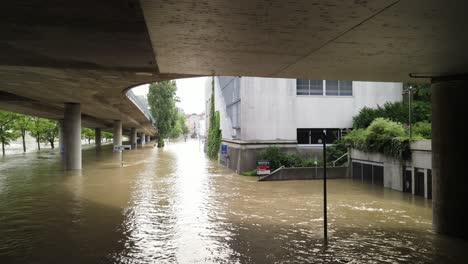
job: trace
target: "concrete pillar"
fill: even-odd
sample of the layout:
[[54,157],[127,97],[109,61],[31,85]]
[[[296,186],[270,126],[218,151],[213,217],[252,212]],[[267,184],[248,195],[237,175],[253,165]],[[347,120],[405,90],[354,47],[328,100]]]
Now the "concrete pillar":
[[141,137],[141,145],[145,145],[146,143],[146,136],[144,132],[142,132],[141,135],[140,139]]
[[64,126],[63,119],[62,119],[58,121],[58,131],[59,145],[59,149],[60,153],[63,153],[64,151]]
[[122,145],[122,124],[121,120],[116,120],[114,121],[113,134],[113,144],[114,146],[118,145]]
[[81,108],[80,104],[76,103],[65,103],[64,119],[63,123],[64,123],[64,168],[67,170],[79,170],[82,168],[81,143]]
[[97,150],[101,149],[101,129],[99,128],[95,128],[95,142],[96,148]]
[[132,147],[132,149],[135,149],[137,145],[137,133],[136,128],[131,128],[130,135],[130,143]]
[[146,135],[145,143],[146,141],[146,143],[150,143],[151,140],[149,135]]
[[466,138],[466,100],[468,97],[468,76],[454,78],[441,78],[433,79],[431,88],[432,92],[432,156],[433,220],[433,226],[436,232],[468,239],[468,197],[467,193],[468,185],[468,178],[466,175],[466,157],[468,157]]

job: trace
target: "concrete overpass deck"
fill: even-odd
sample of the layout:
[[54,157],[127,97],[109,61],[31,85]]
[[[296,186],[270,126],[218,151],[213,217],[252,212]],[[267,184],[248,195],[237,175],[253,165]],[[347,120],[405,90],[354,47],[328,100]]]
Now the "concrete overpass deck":
[[[464,125],[468,80],[468,20],[466,14],[468,1],[410,0],[341,1],[335,0],[269,0],[207,1],[180,0],[166,1],[143,0],[61,1],[30,0],[26,1],[5,1],[0,8],[0,74],[1,108],[54,118],[64,118],[66,134],[72,135],[64,144],[78,145],[81,121],[108,126],[111,120],[122,119],[114,125],[114,131],[135,127],[145,117],[122,96],[125,89],[139,84],[194,75],[221,75],[381,81],[431,81],[433,90],[433,175],[434,227],[439,232],[468,238],[468,202],[465,193],[468,177],[464,177],[466,149],[464,142]],[[65,157],[78,158],[80,166],[66,168],[81,168],[81,149],[77,147],[65,150]]]

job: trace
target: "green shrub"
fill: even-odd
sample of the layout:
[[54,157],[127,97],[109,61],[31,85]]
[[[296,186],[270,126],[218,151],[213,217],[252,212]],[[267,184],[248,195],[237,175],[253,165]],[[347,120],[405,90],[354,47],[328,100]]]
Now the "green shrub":
[[275,170],[281,166],[282,155],[284,155],[280,150],[278,147],[268,147],[268,148],[262,151],[259,156],[261,160],[271,161],[270,162],[270,167],[271,171]]
[[[336,160],[342,156],[346,153],[347,153],[348,149],[344,140],[337,140],[334,144],[333,146],[327,147],[327,163],[331,163]],[[338,162],[337,165],[341,165],[346,162],[347,162],[347,158],[344,158]]]
[[300,167],[303,161],[301,157],[295,154],[291,154],[285,153],[287,154],[282,153],[280,156],[280,162],[281,166],[290,167]]
[[243,172],[242,171],[241,175],[246,176],[257,176],[257,172],[255,168],[254,170]]
[[413,132],[415,136],[420,136],[426,139],[430,139],[432,138],[431,123],[427,122],[419,122],[413,125]]
[[[313,167],[317,166],[319,167],[323,166],[323,161],[321,160],[317,160],[309,158],[307,159],[303,159],[301,165],[298,167]],[[317,164],[315,163],[316,161],[317,163]]]
[[408,106],[401,102],[396,102],[392,103],[390,102],[386,102],[383,107],[379,106],[376,108],[370,108],[366,107],[362,108],[358,115],[353,118],[353,128],[361,128],[366,129],[375,119],[380,117],[388,119],[396,122],[403,123],[407,122],[408,116]]
[[344,138],[344,141],[348,143],[353,147],[360,150],[368,152],[377,152],[397,158],[406,160],[410,158],[410,141],[405,130],[401,124],[384,118],[376,118],[367,129],[356,129],[347,134]]

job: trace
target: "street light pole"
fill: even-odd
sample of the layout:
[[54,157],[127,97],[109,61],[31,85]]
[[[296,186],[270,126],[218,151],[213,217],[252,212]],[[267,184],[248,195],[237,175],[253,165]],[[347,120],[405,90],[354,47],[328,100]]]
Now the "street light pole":
[[408,123],[409,129],[409,135],[410,141],[412,138],[412,98],[417,89],[412,87],[413,86],[408,86],[410,87],[404,90],[403,89],[403,94],[408,94],[408,106],[409,110],[408,113],[408,117],[409,125]]
[[323,149],[323,192],[324,198],[323,202],[324,202],[323,206],[324,220],[324,244],[326,245],[328,244],[327,219],[327,170],[326,163],[327,165],[326,148],[326,141],[327,137],[326,133],[328,132],[324,128],[322,137]]

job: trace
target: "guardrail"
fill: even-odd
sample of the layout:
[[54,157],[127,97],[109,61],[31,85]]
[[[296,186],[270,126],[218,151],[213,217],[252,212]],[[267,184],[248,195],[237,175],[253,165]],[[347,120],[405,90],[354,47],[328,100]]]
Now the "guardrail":
[[349,155],[349,154],[347,151],[346,153],[339,157],[339,158],[332,162],[334,168],[336,166],[336,162]]

